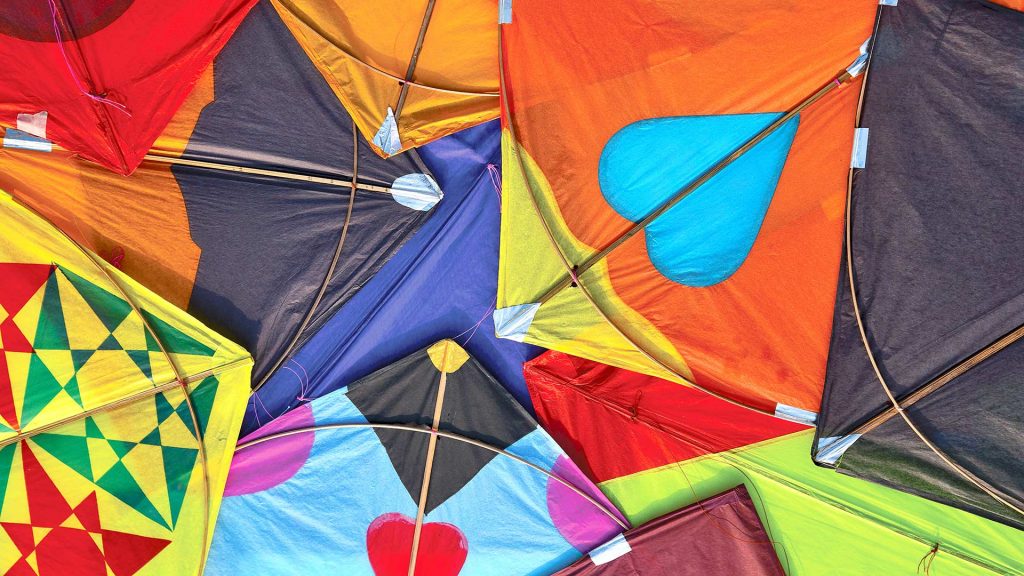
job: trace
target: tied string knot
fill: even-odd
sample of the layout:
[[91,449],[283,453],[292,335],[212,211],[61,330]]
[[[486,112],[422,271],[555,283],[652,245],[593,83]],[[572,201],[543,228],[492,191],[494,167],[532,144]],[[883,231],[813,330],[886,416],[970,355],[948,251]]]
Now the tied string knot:
[[940,545],[937,541],[931,549],[919,562],[916,572],[920,574],[923,571],[924,576],[929,576],[932,564],[939,551]]
[[639,405],[643,397],[643,390],[639,390],[636,395],[634,401],[630,407],[631,417],[633,421],[637,420],[639,416]]
[[84,95],[94,101],[100,103],[107,105],[121,112],[130,118],[133,116],[126,106],[107,97],[107,93],[98,94],[87,89],[83,84],[73,66],[65,49],[63,35],[61,31],[61,16],[57,8],[55,0],[48,0],[56,42],[69,73],[79,91]]

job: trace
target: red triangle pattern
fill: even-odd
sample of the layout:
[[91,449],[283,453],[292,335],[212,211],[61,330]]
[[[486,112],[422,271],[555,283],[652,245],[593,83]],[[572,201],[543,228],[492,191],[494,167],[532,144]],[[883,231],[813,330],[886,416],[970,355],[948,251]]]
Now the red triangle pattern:
[[[0,524],[23,556],[7,571],[7,576],[107,576],[109,569],[116,576],[132,576],[169,545],[171,541],[102,529],[96,494],[92,493],[72,508],[42,467],[28,445],[21,445],[31,524],[5,523]],[[35,541],[33,527],[52,528],[39,542]],[[59,526],[72,516],[76,517],[84,529]],[[25,559],[35,551],[39,572],[35,572]],[[102,548],[98,547],[90,534],[101,534]]]
[[9,373],[5,352],[34,352],[31,344],[12,319],[45,283],[55,268],[51,264],[32,264],[0,263],[0,278],[5,279],[0,286],[0,305],[8,315],[0,324],[0,379],[0,418],[6,421],[8,427],[16,430],[20,429],[15,408],[11,377]]

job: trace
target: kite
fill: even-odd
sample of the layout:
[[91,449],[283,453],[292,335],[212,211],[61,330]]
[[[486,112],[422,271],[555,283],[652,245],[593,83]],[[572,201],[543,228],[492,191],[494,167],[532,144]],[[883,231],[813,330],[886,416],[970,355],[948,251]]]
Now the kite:
[[897,10],[883,10],[871,58],[860,128],[868,147],[853,179],[847,242],[843,259],[823,401],[814,451],[815,462],[851,475],[879,482],[1024,528],[1024,400],[1020,393],[1024,356],[1024,274],[1020,192],[1024,174],[1024,25],[1024,13],[976,1],[901,1]]
[[211,551],[208,573],[213,575],[252,572],[280,574],[324,573],[453,576],[457,574],[546,574],[563,567],[629,526],[556,444],[474,359],[452,340],[443,340],[330,394],[299,407],[241,440],[232,469]]
[[[246,347],[255,357],[254,384],[263,383],[277,366],[364,284],[428,217],[431,209],[444,198],[442,190],[415,150],[387,160],[376,155],[268,1],[254,7],[158,141],[148,160],[128,180],[59,150],[43,153],[8,133],[0,150],[0,187],[42,213],[61,228],[153,290]],[[259,122],[253,122],[253,110],[260,110]]]
[[17,576],[273,573],[374,575],[861,574],[1024,575],[1024,399],[1024,265],[1018,189],[1024,178],[1024,0],[719,0],[609,0],[581,9],[577,2],[490,0],[7,0],[0,9],[0,571]]
[[646,576],[702,576],[743,574],[747,576],[786,576],[772,546],[770,538],[762,526],[753,502],[741,486],[650,521],[613,538],[570,567],[557,572],[554,576],[632,576],[638,574]]
[[275,8],[353,117],[363,135],[380,155],[391,156],[454,132],[498,117],[497,31],[494,0],[462,0],[439,2],[432,0],[392,0],[368,2],[360,0],[272,0]]
[[117,271],[7,196],[0,196],[0,278],[0,482],[0,569],[11,575],[121,576],[201,573],[244,409],[252,361],[248,354]]
[[808,457],[814,431],[801,424],[752,412],[700,391],[669,381],[550,351],[525,364],[526,381],[540,423],[634,525],[642,526],[657,517],[743,483],[750,494],[787,574],[798,575],[859,574],[913,574],[927,564],[932,574],[972,576],[1021,573],[1024,562],[1024,532],[976,515],[816,467]]
[[343,306],[251,399],[243,427],[243,435],[304,402],[323,395],[395,361],[439,339],[452,336],[488,370],[522,405],[530,406],[521,364],[539,353],[539,349],[494,336],[491,317],[497,280],[500,189],[500,132],[497,120],[465,130],[418,150],[445,191],[445,201],[437,205],[431,217],[347,304]]
[[194,83],[245,17],[256,0],[187,0],[171,3],[160,0],[5,0],[0,7],[0,88],[0,124],[36,138],[47,139],[123,175],[132,173],[190,92]]
[[498,306],[494,319],[499,335],[692,385],[767,413],[812,423],[820,402],[838,269],[845,193],[864,50],[879,3],[875,0],[848,0],[824,3],[786,0],[658,3],[621,0],[583,11],[573,1],[525,2],[513,8],[511,22],[502,26],[504,169]]

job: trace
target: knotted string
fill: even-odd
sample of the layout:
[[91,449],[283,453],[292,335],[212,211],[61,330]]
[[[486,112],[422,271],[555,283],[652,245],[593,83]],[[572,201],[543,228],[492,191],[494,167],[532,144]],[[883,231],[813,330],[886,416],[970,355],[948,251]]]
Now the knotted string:
[[938,552],[941,544],[936,543],[931,549],[919,562],[916,573],[921,573],[922,569],[925,576],[929,576],[931,567]]
[[130,118],[132,115],[125,105],[100,95],[91,93],[83,84],[71,63],[69,58],[66,52],[59,22],[60,17],[54,0],[48,0],[51,13],[53,27],[58,47],[65,62],[68,71],[80,92],[92,100],[112,107],[125,114]]
[[494,163],[487,163],[487,170],[494,190],[498,198],[499,212],[501,211],[501,198],[502,190],[501,175],[500,171]]

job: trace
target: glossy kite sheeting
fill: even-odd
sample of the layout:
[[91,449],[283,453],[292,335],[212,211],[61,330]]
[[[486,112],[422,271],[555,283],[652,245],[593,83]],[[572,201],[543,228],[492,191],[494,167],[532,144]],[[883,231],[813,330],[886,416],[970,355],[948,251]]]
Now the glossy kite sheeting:
[[[742,483],[750,493],[787,575],[875,574],[912,574],[938,542],[941,551],[932,560],[932,574],[965,575],[1019,574],[1024,562],[1024,535],[1016,529],[956,509],[816,467],[807,457],[814,435],[810,429],[785,430],[774,417],[750,418],[750,412],[672,382],[549,351],[526,365],[526,378],[540,423],[636,526]],[[707,419],[717,419],[717,433],[704,434]],[[634,451],[621,450],[622,443],[639,447]]]
[[107,575],[194,574],[200,572],[217,513],[248,391],[251,357],[241,349],[84,250],[36,215],[4,195],[0,199],[0,277],[0,482],[0,568],[8,574],[59,574]]
[[[337,96],[351,113],[363,135],[382,156],[390,156],[498,116],[498,38],[494,0],[462,0],[438,2],[431,0],[393,0],[369,2],[354,0],[274,0],[275,7]],[[374,138],[390,118],[396,122],[399,142],[385,143]]]
[[449,336],[461,344],[522,404],[529,408],[529,396],[523,378],[522,363],[541,352],[535,347],[494,336],[492,316],[497,279],[500,215],[500,128],[497,120],[458,133],[416,150],[446,193],[428,220],[350,301],[346,302],[251,399],[242,433],[248,433],[300,404],[329,393],[421,348],[424,344]]
[[[128,179],[62,150],[44,152],[7,147],[0,149],[0,186],[143,284],[247,347],[257,360],[253,378],[257,384],[287,355],[312,334],[383,265],[427,218],[444,193],[415,150],[385,160],[376,155],[269,1],[256,5],[156,143],[153,153],[160,161],[147,161]],[[199,162],[199,166],[166,163],[176,161]]]
[[871,30],[877,1],[829,2],[690,3],[623,2],[580,11],[570,2],[525,3],[502,29],[506,98],[502,259],[499,293],[499,334],[681,382],[688,382],[771,414],[789,407],[815,413],[820,399],[841,244],[843,205],[860,80],[835,87],[683,200],[578,275],[581,287],[565,286],[539,303],[546,292],[572,276],[565,267],[579,266],[610,245],[704,171],[840,75],[857,57]]
[[[1024,41],[1024,14],[977,0],[905,1],[881,14],[860,124],[870,135],[865,167],[855,171],[850,194],[849,262],[844,257],[814,459],[818,464],[954,506],[1024,529],[1024,402],[1020,384],[1024,366],[1024,235],[1020,193],[1024,172]],[[900,414],[885,389],[900,403]]]
[[[265,571],[276,574],[343,573],[357,575],[547,574],[565,566],[624,529],[625,521],[537,423],[466,351],[449,339],[436,343],[343,388],[297,408],[243,439],[227,487],[227,496],[217,528],[208,574],[234,574],[240,571]],[[417,549],[415,571],[409,572],[411,550]],[[267,510],[276,510],[275,522],[263,522]]]
[[257,0],[189,0],[173,3],[156,0],[92,0],[60,1],[10,0],[0,5],[0,78],[0,124],[49,139],[72,152],[122,174],[133,173],[197,81]]
[[553,576],[632,576],[639,574],[646,576],[706,576],[743,574],[747,576],[786,576],[773,548],[771,539],[762,526],[755,506],[745,489],[741,486],[657,518],[614,538],[568,568],[558,572]]

